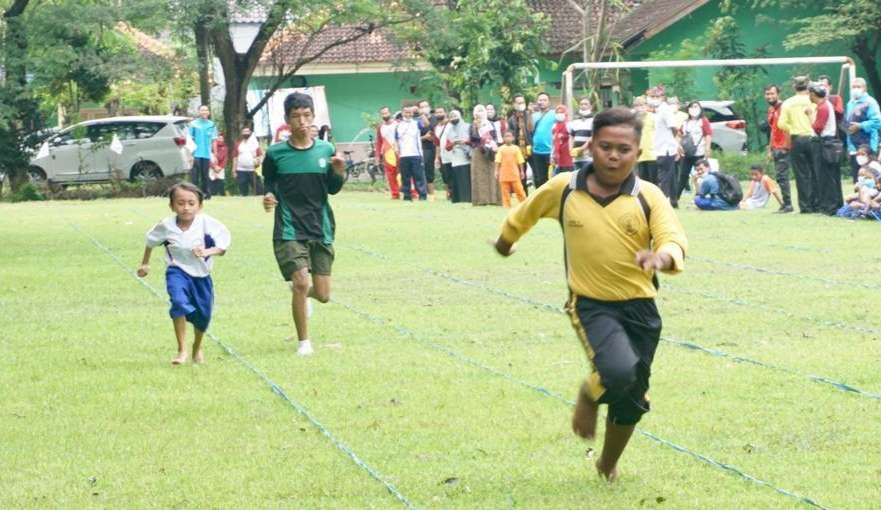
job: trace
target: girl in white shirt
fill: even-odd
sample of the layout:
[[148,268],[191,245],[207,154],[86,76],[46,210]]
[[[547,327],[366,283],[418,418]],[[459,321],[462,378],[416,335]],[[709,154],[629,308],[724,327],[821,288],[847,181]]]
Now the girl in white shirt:
[[171,306],[169,313],[172,319],[178,346],[177,356],[171,361],[174,366],[186,362],[187,354],[185,345],[186,322],[192,322],[195,332],[192,353],[194,363],[202,363],[204,358],[201,348],[202,338],[210,322],[214,299],[213,284],[210,274],[213,264],[213,256],[223,256],[230,245],[231,237],[227,228],[217,220],[201,213],[203,198],[202,192],[191,183],[178,183],[169,190],[170,207],[176,215],[165,218],[147,233],[145,249],[141,265],[136,273],[140,278],[146,277],[150,270],[149,263],[153,247],[163,246],[166,253],[166,284]]

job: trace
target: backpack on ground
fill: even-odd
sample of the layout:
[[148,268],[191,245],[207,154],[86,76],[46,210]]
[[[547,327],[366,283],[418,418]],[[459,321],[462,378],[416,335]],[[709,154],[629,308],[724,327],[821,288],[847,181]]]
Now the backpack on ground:
[[738,179],[733,176],[724,174],[720,172],[714,172],[719,185],[719,191],[718,196],[728,204],[734,206],[738,205],[743,200],[743,193],[741,185]]

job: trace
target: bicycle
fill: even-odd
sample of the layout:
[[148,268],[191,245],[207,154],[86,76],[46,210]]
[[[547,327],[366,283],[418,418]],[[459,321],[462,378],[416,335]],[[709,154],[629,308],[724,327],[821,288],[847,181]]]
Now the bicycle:
[[376,182],[378,177],[383,180],[385,174],[379,168],[375,161],[374,140],[372,134],[369,138],[369,148],[367,158],[361,161],[355,162],[352,157],[353,151],[342,151],[345,157],[346,171],[346,182],[350,179],[359,179],[362,175],[367,174],[370,178],[372,184]]

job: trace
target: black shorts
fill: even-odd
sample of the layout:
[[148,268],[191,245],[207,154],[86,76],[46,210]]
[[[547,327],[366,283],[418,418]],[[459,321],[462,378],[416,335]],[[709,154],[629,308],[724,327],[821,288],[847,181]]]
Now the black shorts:
[[608,404],[608,417],[611,422],[620,425],[632,425],[637,423],[650,408],[647,395],[652,362],[660,337],[662,323],[654,299],[638,299],[616,302],[601,301],[573,295],[566,306],[574,328],[585,349],[593,369],[587,380],[588,395],[598,403]]

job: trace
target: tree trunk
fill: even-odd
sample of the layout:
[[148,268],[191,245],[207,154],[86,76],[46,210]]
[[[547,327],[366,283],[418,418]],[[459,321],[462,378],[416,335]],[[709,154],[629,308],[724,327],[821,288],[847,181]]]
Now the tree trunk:
[[877,98],[881,97],[881,76],[879,73],[878,62],[876,56],[878,48],[877,45],[870,45],[866,38],[860,37],[854,43],[852,49],[863,65],[863,75],[867,82],[873,97]]
[[33,120],[34,105],[31,100],[27,85],[26,73],[27,53],[27,38],[26,27],[21,17],[30,0],[16,0],[3,14],[6,26],[4,41],[6,52],[4,63],[6,78],[2,88],[3,102],[13,105],[14,112],[7,127],[3,128],[0,138],[8,142],[0,161],[0,165],[8,176],[12,190],[17,191],[28,179],[27,168],[28,162],[27,155],[20,150],[20,144],[26,125]]
[[205,18],[200,16],[197,19],[194,25],[194,30],[198,65],[199,83],[201,104],[211,106],[211,94],[209,52],[209,43],[207,22]]

